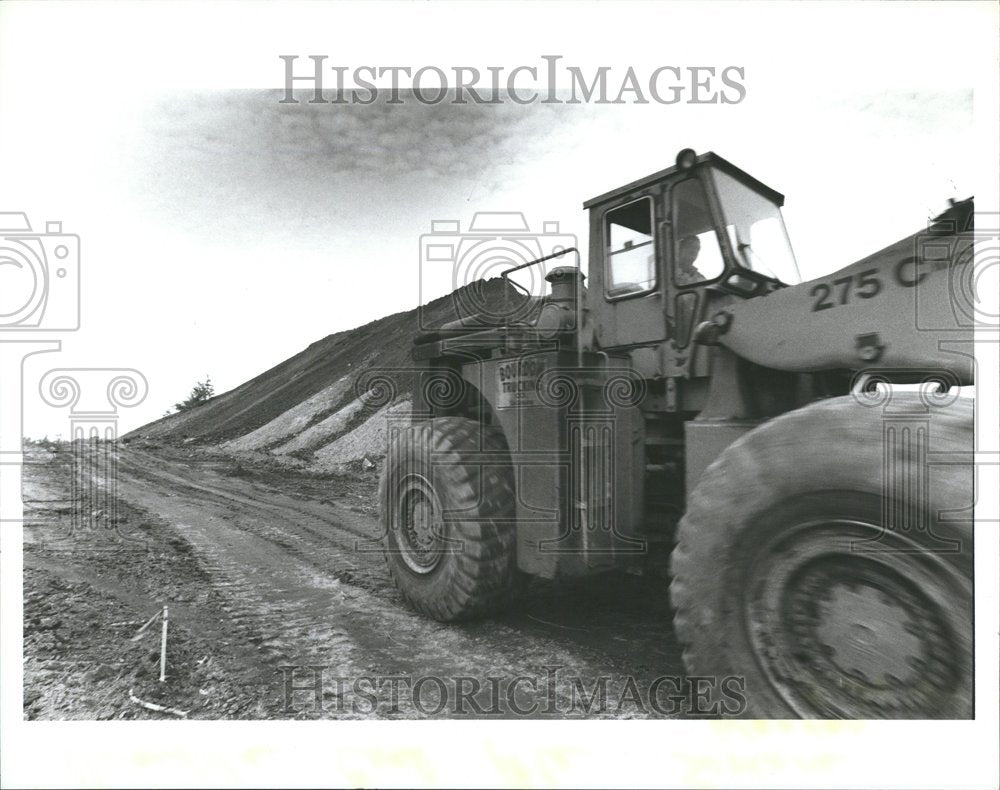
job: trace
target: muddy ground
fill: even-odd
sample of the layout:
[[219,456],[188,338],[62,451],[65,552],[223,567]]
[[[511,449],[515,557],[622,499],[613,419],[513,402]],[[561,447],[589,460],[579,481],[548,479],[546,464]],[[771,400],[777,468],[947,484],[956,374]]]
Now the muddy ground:
[[[196,448],[120,448],[110,455],[118,474],[96,465],[92,456],[77,460],[65,444],[26,447],[24,586],[25,717],[31,719],[181,718],[200,719],[495,717],[667,717],[690,714],[691,689],[685,687],[679,649],[671,629],[667,578],[660,564],[642,575],[620,574],[571,583],[531,582],[520,606],[504,616],[469,624],[443,625],[412,613],[393,587],[377,549],[376,470],[318,478],[262,467],[250,467]],[[138,628],[166,605],[169,609],[166,680],[159,682],[161,625],[157,620],[135,640]],[[117,489],[92,488],[117,478]],[[138,701],[173,709],[153,712]]]

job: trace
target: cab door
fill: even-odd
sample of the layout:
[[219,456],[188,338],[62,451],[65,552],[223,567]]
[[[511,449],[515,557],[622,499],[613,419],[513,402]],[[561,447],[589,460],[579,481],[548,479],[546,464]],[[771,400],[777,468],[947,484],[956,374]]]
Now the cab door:
[[650,188],[606,209],[592,225],[592,249],[601,250],[603,293],[599,296],[604,320],[598,322],[599,343],[604,348],[650,345],[662,342],[669,334],[664,302],[665,269],[658,241],[658,229],[664,214],[662,189]]
[[672,182],[667,193],[669,216],[663,237],[669,280],[666,291],[668,322],[672,328],[673,347],[680,352],[690,344],[695,324],[701,319],[706,296],[705,286],[722,278],[726,268],[722,244],[717,231],[719,223],[710,183],[705,177],[704,169],[699,168],[686,177]]

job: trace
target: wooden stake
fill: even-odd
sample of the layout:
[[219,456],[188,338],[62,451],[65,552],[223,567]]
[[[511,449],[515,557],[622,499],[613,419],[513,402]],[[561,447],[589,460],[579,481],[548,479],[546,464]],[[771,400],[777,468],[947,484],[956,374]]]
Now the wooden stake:
[[168,607],[164,605],[162,616],[161,654],[160,657],[160,682],[165,682],[166,656],[167,635],[168,625]]

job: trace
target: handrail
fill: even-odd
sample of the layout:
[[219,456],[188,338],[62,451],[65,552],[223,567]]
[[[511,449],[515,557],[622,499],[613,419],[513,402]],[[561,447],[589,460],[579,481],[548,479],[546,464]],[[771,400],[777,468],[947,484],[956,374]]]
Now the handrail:
[[[528,262],[509,268],[501,273],[501,279],[506,283],[511,282],[508,277],[509,274],[552,259],[563,256],[571,252],[575,254],[575,267],[579,272],[581,256],[578,248],[574,246],[550,254]],[[578,364],[582,364],[582,308],[580,295],[578,292],[574,301],[576,350]],[[507,318],[508,290],[504,286],[504,300],[505,308],[504,329],[508,328]]]
[[518,265],[506,270],[501,273],[501,278],[506,280],[508,274],[551,259],[562,256],[570,252],[576,253],[577,259],[577,268],[579,268],[579,259],[580,255],[579,250],[575,247],[570,247],[550,254],[534,260]]

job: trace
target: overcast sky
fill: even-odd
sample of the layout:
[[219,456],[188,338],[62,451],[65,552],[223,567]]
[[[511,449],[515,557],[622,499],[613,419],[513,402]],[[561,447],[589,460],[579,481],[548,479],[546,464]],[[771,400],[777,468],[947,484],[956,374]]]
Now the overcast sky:
[[[130,72],[120,87],[107,52],[119,46],[134,59],[137,44],[95,25],[85,44],[58,37],[58,85],[30,76],[46,68],[45,55],[14,41],[9,23],[0,31],[0,210],[25,210],[36,228],[53,219],[82,238],[82,330],[65,337],[61,354],[35,358],[27,370],[35,377],[51,366],[122,366],[142,369],[151,386],[146,403],[122,416],[122,431],[159,416],[207,373],[220,392],[236,386],[324,336],[416,305],[422,297],[418,242],[436,218],[468,222],[476,211],[522,211],[533,229],[550,220],[586,240],[585,199],[670,165],[680,147],[713,150],[786,195],[786,219],[802,272],[807,278],[833,271],[918,228],[951,199],[973,194],[982,165],[973,131],[975,78],[955,79],[955,61],[966,49],[940,33],[965,34],[969,20],[962,10],[936,17],[918,6],[899,5],[896,18],[880,9],[852,26],[841,19],[826,32],[818,8],[793,42],[763,13],[752,37],[734,29],[714,38],[700,28],[713,18],[683,5],[587,13],[589,26],[567,33],[570,43],[557,46],[536,31],[508,49],[481,55],[508,66],[558,50],[582,65],[587,43],[601,43],[608,64],[744,65],[747,98],[736,105],[425,105],[412,101],[390,106],[281,105],[281,53],[343,53],[343,65],[359,64],[374,12],[358,10],[353,42],[331,35],[298,41],[283,27],[269,40],[267,23],[257,20],[249,37],[256,73],[271,74],[255,88],[218,89],[219,80],[165,79],[155,58],[184,60],[186,41],[166,34],[148,53],[149,80]],[[446,46],[387,55],[386,42],[371,37],[368,63],[473,63],[463,44],[453,59]],[[29,402],[25,430],[30,435],[61,433],[66,415]],[[23,11],[4,17],[31,41],[47,23]],[[908,46],[876,54],[871,48],[901,26],[908,26]],[[424,280],[423,298],[446,291],[450,278],[439,271]],[[165,11],[155,6],[145,17],[121,11],[154,27]],[[894,60],[919,58],[909,77]],[[648,38],[650,24],[663,30],[660,43]],[[688,26],[682,46],[667,37]],[[780,67],[783,48],[798,58]],[[813,52],[799,38],[811,29]]]

